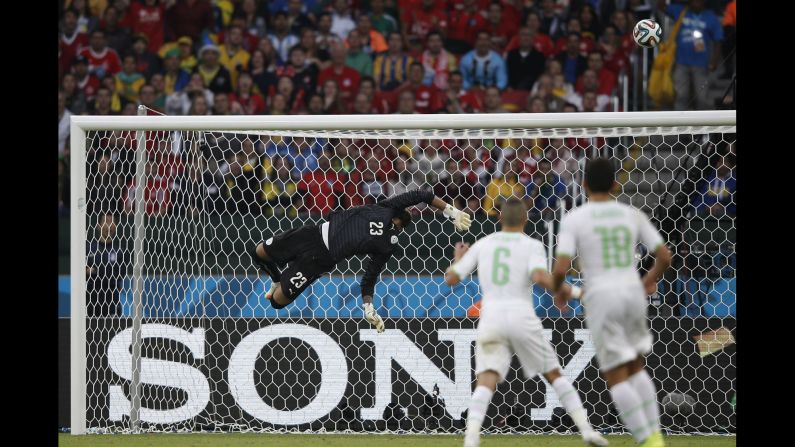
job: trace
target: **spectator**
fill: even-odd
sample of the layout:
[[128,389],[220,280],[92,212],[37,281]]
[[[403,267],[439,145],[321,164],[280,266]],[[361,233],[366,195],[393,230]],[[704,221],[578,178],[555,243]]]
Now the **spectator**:
[[[156,163],[152,157],[145,163],[145,172],[146,184],[143,192],[144,196],[144,205],[146,214],[151,217],[168,215],[171,207],[171,181],[159,171]],[[134,176],[127,185],[126,191],[123,197],[124,207],[125,212],[129,215],[133,215],[135,208],[135,195],[139,193]],[[134,104],[129,103],[135,110]]]
[[66,108],[70,110],[72,114],[79,115],[83,114],[86,110],[87,106],[87,102],[83,92],[78,86],[75,76],[71,73],[67,73],[62,78],[60,95],[63,96]]
[[464,82],[463,74],[457,70],[450,73],[449,84],[446,94],[445,109],[448,113],[479,113],[483,108],[482,102],[475,92],[463,88]]
[[116,226],[114,214],[106,212],[101,212],[97,222],[98,238],[88,241],[86,249],[87,303],[86,312],[88,317],[121,317],[121,303],[119,297],[122,279],[125,275],[125,267],[131,264],[127,251],[122,249],[116,235]]
[[695,194],[694,205],[698,214],[702,216],[722,217],[727,216],[732,218],[736,216],[736,204],[734,200],[734,195],[736,191],[736,179],[733,172],[733,157],[725,156],[720,159],[717,164],[717,168],[710,172],[699,186],[697,193]]
[[449,203],[453,202],[457,209],[464,209],[469,198],[475,197],[474,187],[468,181],[466,177],[456,161],[452,160],[447,160],[447,172],[449,175],[434,187],[434,194]]
[[303,174],[317,170],[319,166],[319,159],[323,154],[323,145],[316,139],[309,139],[305,137],[293,137],[290,142],[289,147],[289,152],[295,154],[293,158],[294,168],[294,173],[299,179]]
[[[599,86],[597,94],[610,95],[616,87],[617,83],[617,75],[605,67],[602,52],[594,51],[588,55],[588,69],[596,72]],[[584,87],[583,82],[584,78],[584,74],[577,78],[577,82],[575,88],[580,93],[584,91]]]
[[553,37],[553,38],[558,36],[564,32],[564,25],[558,10],[556,10],[555,0],[541,0],[541,10],[539,11],[540,27],[540,31],[549,36]]
[[304,207],[311,214],[326,216],[330,212],[339,206],[338,196],[344,192],[344,187],[343,180],[335,171],[331,169],[330,162],[332,155],[328,149],[318,158],[318,169],[304,174],[298,185],[298,189],[304,199]]
[[[252,54],[249,63],[248,69],[257,92],[264,98],[271,95],[276,86],[278,79],[275,73],[275,69],[271,71],[273,64],[262,50],[257,49]],[[270,42],[264,39],[263,42]]]
[[733,0],[726,5],[722,21],[724,38],[722,46],[722,55],[726,63],[724,72],[720,77],[724,79],[730,79],[734,71],[735,61],[734,53],[736,46],[736,0]]
[[165,16],[165,6],[157,0],[145,0],[142,2],[134,2],[130,4],[125,22],[129,25],[133,34],[142,34],[148,36],[149,42],[148,50],[154,53],[164,44]]
[[70,119],[72,114],[66,107],[65,95],[64,95],[63,91],[59,91],[58,98],[58,112],[59,116],[58,135],[58,153],[61,158],[64,154],[67,140],[70,134]]
[[242,46],[243,40],[243,29],[237,26],[233,26],[229,28],[227,37],[224,44],[219,48],[219,61],[228,71],[231,77],[231,83],[232,89],[237,89],[237,80],[240,72],[244,70],[249,65],[250,55]]
[[507,46],[511,39],[517,34],[518,30],[514,22],[506,19],[503,15],[503,7],[502,3],[494,2],[488,6],[486,30],[491,37],[492,49],[501,54],[505,54]]
[[266,215],[281,217],[285,216],[293,218],[297,217],[298,213],[298,209],[301,205],[301,196],[298,192],[298,185],[291,174],[292,170],[289,161],[279,156],[273,158],[271,171],[267,178],[263,183],[261,197],[266,206]]
[[199,115],[205,115],[213,105],[214,100],[214,96],[213,92],[205,88],[202,76],[198,72],[191,75],[187,86],[181,91],[176,91],[166,98],[166,115],[193,115],[190,111],[195,101],[195,96],[201,96],[203,99],[203,104],[204,108],[199,110]]
[[[565,77],[561,74],[557,74],[552,77],[552,88],[551,92],[554,97],[564,99],[569,97],[575,93],[574,89],[570,83],[566,82]],[[598,80],[592,81],[598,84]]]
[[295,35],[290,33],[289,25],[287,19],[287,13],[279,11],[272,18],[273,31],[268,37],[270,41],[281,61],[288,61],[289,57],[289,52],[291,48],[300,43],[299,39]]
[[403,9],[401,16],[402,33],[407,42],[410,36],[416,37],[424,42],[430,31],[445,32],[447,27],[447,15],[443,3],[437,0],[421,0],[418,6]]
[[502,105],[502,101],[500,92],[498,88],[493,86],[486,88],[484,98],[484,113],[509,113]]
[[463,4],[460,9],[454,9],[449,16],[449,22],[447,36],[447,48],[451,50],[454,54],[464,54],[471,50],[479,33],[486,30],[486,19],[481,15],[478,7],[477,0],[463,0]]
[[385,11],[385,0],[370,0],[370,10],[369,17],[373,28],[383,36],[388,35],[393,32],[399,32],[398,24],[395,18]]
[[482,207],[480,198],[476,197],[469,197],[466,202],[466,207],[465,211],[472,216],[473,220],[484,220],[487,216]]
[[547,221],[553,219],[558,206],[559,201],[565,197],[566,193],[566,186],[557,174],[552,169],[551,161],[543,157],[538,163],[538,169],[533,177],[533,181],[527,184],[526,189],[526,198],[531,214],[539,218]]
[[307,106],[305,111],[300,112],[301,114],[316,115],[324,115],[327,113],[324,109],[324,100],[322,95],[315,93],[310,96],[307,101]]
[[[574,93],[566,97],[566,101],[573,104],[583,111],[604,111],[610,104],[610,99],[608,95],[598,93],[599,89],[599,80],[596,71],[587,68],[583,74],[583,93],[581,94]],[[585,97],[588,93],[592,93],[588,98],[595,99],[596,103],[585,107]],[[592,110],[585,110],[587,109],[594,109]]]
[[346,104],[352,101],[359,88],[360,76],[359,72],[350,67],[346,66],[347,56],[347,51],[342,44],[336,44],[331,47],[331,65],[320,72],[317,79],[319,84],[324,85],[329,80],[334,80],[339,88],[341,100]]
[[555,53],[558,54],[565,52],[568,44],[568,35],[575,33],[580,35],[579,48],[579,53],[584,56],[595,50],[595,45],[594,40],[589,36],[587,37],[582,35],[580,21],[576,18],[570,18],[567,25],[565,34],[557,39],[555,47]]
[[192,72],[198,64],[198,59],[194,56],[192,48],[192,39],[186,35],[178,39],[177,46],[180,51],[180,66],[184,71]]
[[253,90],[253,80],[251,75],[246,72],[242,72],[238,79],[238,86],[237,91],[229,95],[229,100],[240,107],[242,114],[249,115],[260,115],[265,113],[266,107],[264,98]]
[[[720,56],[720,43],[723,39],[723,31],[720,21],[712,10],[705,9],[703,0],[691,0],[680,29],[676,37],[676,47],[675,64],[673,72],[674,89],[676,98],[675,103],[675,110],[687,110],[691,102],[691,93],[694,97],[696,109],[701,110],[711,108],[707,101],[709,74],[717,69]],[[671,4],[666,7],[665,2],[658,0],[658,8],[674,20],[678,19],[686,6],[681,4]]]
[[101,87],[97,90],[95,102],[91,114],[94,115],[105,116],[116,115],[119,114],[111,109],[111,104],[112,98],[111,91],[104,87]]
[[393,33],[389,35],[389,48],[387,53],[376,56],[373,66],[373,77],[376,79],[378,88],[382,90],[390,91],[395,89],[406,81],[409,67],[414,61],[411,57],[404,53],[402,49],[402,36],[398,33]]
[[296,46],[290,50],[289,65],[283,66],[281,70],[277,70],[277,74],[281,76],[289,76],[293,82],[295,91],[296,99],[302,101],[315,92],[319,70],[315,64],[311,63],[306,60],[306,55],[302,47]]
[[453,54],[444,49],[442,37],[440,33],[432,30],[427,37],[427,49],[422,53],[421,60],[425,70],[425,77],[423,83],[426,85],[432,85],[441,90],[446,90],[448,85],[448,80],[449,74],[457,69],[457,59]]
[[565,144],[565,140],[561,138],[554,138],[549,140],[549,144],[544,153],[544,158],[550,162],[552,170],[561,180],[566,186],[572,183],[574,173],[579,170],[579,165],[577,160],[574,156],[571,149]]
[[347,36],[351,30],[355,28],[356,25],[349,10],[348,0],[333,0],[333,5],[331,13],[332,24],[331,25],[330,31],[338,36]]
[[59,42],[59,66],[63,74],[67,72],[71,66],[80,49],[88,45],[89,41],[88,37],[85,33],[80,31],[77,25],[77,12],[72,9],[67,9],[64,13]]
[[173,48],[167,53],[163,63],[163,72],[165,87],[164,92],[165,90],[166,95],[170,95],[185,88],[190,80],[190,73],[180,67],[180,52],[178,48]]
[[501,91],[507,87],[508,81],[506,65],[503,59],[494,51],[490,49],[490,37],[487,32],[483,31],[477,34],[477,40],[475,45],[475,49],[466,54],[461,60],[460,69],[463,75],[463,88],[468,89],[476,87],[481,88],[495,86]]
[[[120,18],[118,9],[112,6],[109,6],[105,9],[103,19],[100,26],[105,33],[109,47],[115,50],[118,54],[122,54],[128,51],[132,43],[129,30],[120,26]],[[87,45],[87,41],[80,46]]]
[[362,49],[366,54],[381,53],[388,50],[388,46],[383,36],[377,30],[372,29],[369,16],[365,15],[362,15],[358,17],[356,30],[362,41]]
[[142,74],[135,71],[136,67],[135,55],[129,54],[124,57],[123,64],[123,70],[115,76],[116,90],[126,101],[133,102],[138,102],[138,93],[140,89],[147,81]]
[[154,90],[155,98],[153,104],[153,109],[158,111],[164,114],[165,108],[165,101],[167,96],[165,92],[165,80],[163,75],[159,73],[155,73],[150,79],[150,83]]
[[319,49],[317,43],[317,37],[315,31],[310,28],[305,28],[300,35],[301,36],[300,45],[304,49],[306,56],[308,62],[316,65],[321,71],[330,65],[330,54],[328,49]]
[[349,33],[347,41],[348,47],[349,49],[346,58],[346,65],[356,70],[362,77],[367,76],[372,76],[373,70],[373,60],[370,54],[363,51],[363,44],[359,33],[356,29]]
[[568,83],[575,84],[577,79],[587,68],[587,59],[580,54],[580,36],[576,33],[568,33],[567,40],[566,52],[558,54],[555,58],[561,65],[564,76]]
[[403,90],[399,95],[399,96],[396,114],[413,114],[418,113],[415,109],[416,100],[415,95],[411,90]]
[[107,47],[105,36],[103,30],[94,30],[91,35],[89,46],[79,50],[78,55],[84,57],[88,62],[88,67],[89,73],[94,75],[98,78],[102,78],[108,75],[112,76],[121,71],[121,62],[117,53],[112,49]]
[[297,35],[301,34],[302,29],[310,27],[312,24],[307,15],[302,11],[303,7],[302,0],[288,0],[287,11],[287,21],[291,34]]
[[435,86],[427,86],[423,84],[424,73],[425,74],[423,65],[419,62],[413,62],[410,66],[408,80],[398,88],[398,93],[407,90],[413,92],[416,102],[414,108],[418,113],[434,113],[442,107],[442,97]]
[[289,113],[288,108],[288,101],[286,96],[280,93],[275,93],[271,99],[270,107],[269,112],[270,115],[285,115]]
[[372,157],[367,160],[367,167],[362,174],[362,181],[358,183],[358,195],[363,199],[365,204],[373,204],[383,199],[386,199],[386,187],[385,182],[376,175],[380,168],[380,164],[376,158]]
[[97,14],[91,11],[89,7],[89,0],[76,0],[72,1],[69,1],[63,6],[67,9],[71,8],[76,12],[77,18],[77,26],[80,32],[90,34],[98,28],[98,23]]
[[381,114],[390,113],[391,109],[389,102],[385,96],[385,94],[376,90],[375,85],[375,80],[371,77],[367,76],[360,79],[359,92],[365,94],[371,101],[371,106],[376,112]]
[[261,195],[264,176],[261,164],[256,157],[252,160],[242,149],[227,158],[229,171],[225,176],[225,189],[223,194],[227,207],[227,212],[234,213],[260,215],[262,210],[258,199]]
[[326,114],[345,114],[348,110],[347,103],[342,99],[340,90],[337,83],[334,79],[327,79],[322,85],[323,111]]
[[511,88],[519,90],[530,90],[533,86],[539,76],[543,73],[545,66],[545,58],[543,54],[534,47],[534,37],[530,28],[524,27],[519,32],[519,47],[508,52],[507,59],[507,66],[509,82]]
[[546,113],[548,112],[547,108],[546,103],[542,97],[538,96],[528,96],[526,107],[526,112],[531,113]]
[[[102,80],[101,86],[98,84],[97,92],[101,88],[105,88],[110,92],[111,98],[111,103],[110,107],[111,111],[115,114],[119,114],[122,110],[122,100],[118,93],[115,90],[115,80],[111,77],[107,77]],[[96,92],[95,95],[96,98]]]
[[[86,102],[92,102],[97,89],[100,85],[99,78],[89,72],[89,67],[87,59],[81,56],[77,56],[73,61],[73,67],[72,67],[77,88],[82,92]],[[107,79],[113,80],[113,76],[108,76]]]
[[144,84],[140,89],[138,93],[139,100],[138,100],[136,105],[142,105],[149,109],[162,113],[163,111],[162,109],[158,109],[155,103],[157,96],[156,90],[154,86],[149,84]]
[[592,4],[584,3],[579,12],[579,21],[581,29],[580,31],[584,40],[596,41],[599,37],[601,33],[601,27],[599,22],[599,18]]
[[147,79],[151,78],[152,75],[160,71],[160,60],[156,54],[148,50],[148,37],[145,35],[137,35],[133,37],[132,49],[132,53],[135,57],[136,63],[136,71],[142,74]]
[[239,104],[230,102],[228,93],[220,92],[215,95],[214,100],[214,104],[212,108],[212,115],[237,115],[242,114],[242,109]]
[[317,21],[317,40],[318,48],[328,50],[332,44],[341,41],[341,36],[336,34],[331,30],[332,24],[332,17],[330,13],[324,12],[319,15]]
[[195,68],[194,72],[201,75],[204,85],[207,88],[215,94],[221,92],[228,93],[232,91],[231,76],[229,72],[224,66],[219,63],[220,53],[218,47],[213,44],[207,44],[199,51],[200,64]]
[[401,194],[417,188],[417,186],[414,182],[414,170],[411,162],[409,161],[401,155],[395,158],[393,162],[393,170],[394,174],[388,185],[389,192],[389,196],[393,196]]
[[494,217],[498,216],[503,203],[511,196],[515,196],[521,198],[524,194],[524,189],[523,184],[519,183],[517,174],[510,171],[502,175],[494,175],[491,181],[487,186],[483,202],[484,211],[490,216]]
[[616,27],[608,24],[605,28],[597,44],[597,48],[603,55],[604,67],[617,74],[627,69],[629,63],[629,59],[625,51],[622,46],[621,38]]
[[[528,12],[525,22],[525,26],[530,30],[533,37],[533,47],[544,55],[545,59],[551,56],[555,53],[555,47],[550,37],[542,32],[540,31],[541,23],[538,13],[532,10]],[[518,47],[520,37],[519,35],[515,35],[508,44],[505,51],[510,51]]]
[[245,21],[243,26],[247,33],[254,35],[259,39],[266,37],[266,30],[267,26],[265,18],[267,16],[261,12],[263,11],[257,11],[257,4],[256,0],[242,0],[240,7],[241,14]]
[[372,101],[366,94],[362,93],[357,93],[353,102],[352,113],[355,114],[377,114],[378,110],[372,106]]
[[213,32],[215,27],[211,2],[208,0],[176,0],[175,4],[167,10],[165,24],[166,37],[170,39],[174,39],[178,36],[186,36],[192,39],[192,41],[201,41],[201,36],[203,31]]
[[249,31],[246,24],[247,24],[245,16],[238,13],[235,13],[232,17],[227,29],[218,33],[218,42],[222,44],[226,43],[228,36],[228,30],[234,27],[241,29],[242,31],[241,47],[245,50],[250,53],[258,47],[259,43],[259,39],[256,34]]

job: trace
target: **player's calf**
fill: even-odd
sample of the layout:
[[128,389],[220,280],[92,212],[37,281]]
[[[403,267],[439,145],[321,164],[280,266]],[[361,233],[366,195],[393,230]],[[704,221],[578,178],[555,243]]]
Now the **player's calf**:
[[559,368],[556,368],[543,374],[545,378],[553,387],[559,399],[579,430],[583,440],[586,444],[596,446],[603,447],[608,445],[607,440],[594,430],[589,422],[587,413],[582,404],[579,394],[570,381],[562,375]]

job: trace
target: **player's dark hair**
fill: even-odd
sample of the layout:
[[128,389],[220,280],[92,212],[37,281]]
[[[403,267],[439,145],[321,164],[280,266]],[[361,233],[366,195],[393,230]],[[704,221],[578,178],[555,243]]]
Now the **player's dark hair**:
[[504,227],[505,226],[509,226],[513,227],[520,226],[524,226],[527,220],[527,208],[525,202],[518,198],[519,197],[511,196],[503,205],[501,211],[500,219]]
[[610,192],[615,181],[616,170],[614,162],[611,159],[600,157],[588,161],[585,168],[585,178],[588,188],[591,192],[601,193]]
[[406,209],[402,209],[395,212],[395,214],[393,217],[400,219],[403,229],[405,229],[411,224],[412,218],[411,213],[409,213]]

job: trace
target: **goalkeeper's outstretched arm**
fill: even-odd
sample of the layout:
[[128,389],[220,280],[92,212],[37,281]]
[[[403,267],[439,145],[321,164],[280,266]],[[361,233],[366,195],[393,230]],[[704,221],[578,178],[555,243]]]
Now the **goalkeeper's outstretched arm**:
[[457,230],[462,231],[466,231],[471,226],[471,218],[467,213],[457,209],[429,191],[421,190],[413,190],[390,198],[380,202],[379,205],[395,209],[402,209],[422,203],[426,203],[433,207],[443,212],[445,216],[452,220]]

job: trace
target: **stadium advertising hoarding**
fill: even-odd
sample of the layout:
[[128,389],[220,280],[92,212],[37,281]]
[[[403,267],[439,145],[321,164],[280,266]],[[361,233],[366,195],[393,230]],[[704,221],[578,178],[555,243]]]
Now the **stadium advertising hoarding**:
[[[194,429],[293,427],[301,429],[340,428],[340,423],[380,421],[390,406],[406,408],[410,419],[426,424],[428,418],[416,415],[431,414],[450,421],[459,419],[467,406],[474,378],[475,318],[410,318],[386,319],[387,331],[379,335],[359,318],[312,319],[170,318],[147,320],[143,326],[142,377],[144,388],[141,417],[144,424],[185,426]],[[700,408],[680,423],[700,430],[732,431],[735,368],[734,319],[702,319],[654,318],[655,346],[647,361],[659,386],[659,400],[671,393],[689,393]],[[130,408],[129,402],[131,319],[98,318],[87,321],[87,338],[93,349],[88,359],[88,426],[125,426]],[[564,374],[577,386],[597,428],[618,425],[604,381],[599,377],[590,333],[580,318],[545,318],[545,333],[557,350]],[[560,405],[553,391],[541,379],[525,380],[514,359],[513,369],[495,397],[491,413],[502,412],[504,407],[520,407],[523,428],[545,428],[554,420],[554,409]],[[61,374],[68,377],[68,344],[62,344]],[[423,413],[436,391],[443,404],[430,413]],[[68,413],[68,392],[63,389],[61,413]],[[63,330],[68,334],[68,319],[62,319]],[[68,414],[61,414],[60,421],[68,421]]]

